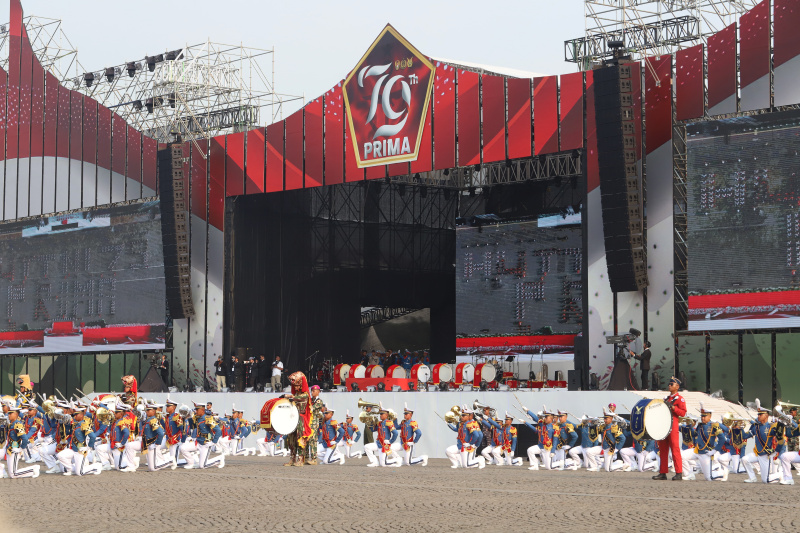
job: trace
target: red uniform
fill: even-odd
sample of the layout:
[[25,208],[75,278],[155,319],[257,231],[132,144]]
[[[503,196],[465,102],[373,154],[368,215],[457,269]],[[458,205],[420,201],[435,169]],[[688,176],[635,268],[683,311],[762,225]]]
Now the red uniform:
[[677,474],[682,474],[682,459],[680,445],[679,417],[685,416],[687,411],[685,401],[683,397],[676,393],[669,396],[664,400],[668,402],[672,402],[672,428],[670,434],[666,439],[658,441],[658,445],[660,454],[660,473],[666,474],[669,466],[668,461],[670,449],[672,451],[673,465]]

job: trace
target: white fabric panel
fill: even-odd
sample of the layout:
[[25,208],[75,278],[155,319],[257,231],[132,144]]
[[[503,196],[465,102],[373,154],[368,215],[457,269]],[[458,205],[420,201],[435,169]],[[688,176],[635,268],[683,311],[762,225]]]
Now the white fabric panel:
[[613,297],[607,275],[607,264],[605,256],[604,234],[603,230],[600,189],[596,188],[588,193],[587,208],[583,211],[587,217],[588,237],[587,263],[589,310],[588,322],[589,336],[588,342],[590,358],[589,357],[590,372],[596,373],[600,378],[601,383],[606,383],[610,377],[613,361],[613,348],[605,343],[605,335],[613,334]]
[[42,190],[43,168],[43,158],[40,157],[30,158],[29,203],[29,215],[33,216],[42,214]]
[[83,180],[82,173],[83,165],[81,161],[71,159],[69,164],[70,170],[70,182],[69,209],[80,209],[82,205],[82,190]]
[[111,177],[112,181],[111,188],[111,199],[112,203],[121,202],[126,199],[125,188],[125,184],[126,180],[124,175],[114,172],[113,172]]
[[83,207],[89,207],[94,206],[96,201],[97,168],[95,164],[84,162],[82,164],[83,190]]
[[69,159],[63,158],[56,158],[56,211],[63,211],[69,209]]
[[126,200],[133,200],[137,199],[142,198],[141,193],[141,183],[135,180],[130,178],[126,178]]
[[43,176],[42,195],[43,199],[42,204],[42,208],[43,214],[47,214],[55,212],[55,204],[56,172],[56,157],[45,157],[43,160]]
[[774,100],[775,106],[779,106],[790,105],[800,103],[800,85],[797,80],[800,79],[800,56],[794,58],[774,69]]
[[29,205],[29,192],[30,170],[30,162],[28,158],[18,160],[17,171],[17,217],[27,217],[29,213],[28,203]]
[[111,171],[102,167],[98,167],[97,176],[97,205],[105,205],[110,203],[111,199]]
[[17,211],[16,207],[17,201],[17,174],[18,160],[15,159],[6,161],[5,181],[4,220],[12,220],[17,218]]
[[203,361],[206,338],[204,329],[205,315],[205,273],[206,237],[207,225],[205,221],[193,214],[190,218],[191,243],[190,254],[192,269],[192,294],[195,313],[195,317],[189,320],[190,336],[190,367],[188,371],[193,383],[198,384],[202,383],[203,377]]
[[748,111],[768,108],[770,104],[770,100],[769,75],[767,75],[740,89],[740,103],[741,111]]

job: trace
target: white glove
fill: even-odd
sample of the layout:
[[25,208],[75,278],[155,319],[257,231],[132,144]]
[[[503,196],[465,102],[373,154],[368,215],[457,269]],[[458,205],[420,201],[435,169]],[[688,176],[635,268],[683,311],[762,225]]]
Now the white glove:
[[354,442],[353,440],[349,440],[348,439],[347,444],[352,446],[353,444],[354,446]]
[[526,421],[522,419],[518,419],[520,423],[525,423]]
[[384,439],[384,444],[386,445],[390,445],[391,443],[391,441],[387,439],[385,441]]
[[124,446],[120,443],[115,443],[115,448],[120,449],[124,448],[122,447]]
[[525,406],[522,406],[522,409],[527,412],[528,410],[529,409]]

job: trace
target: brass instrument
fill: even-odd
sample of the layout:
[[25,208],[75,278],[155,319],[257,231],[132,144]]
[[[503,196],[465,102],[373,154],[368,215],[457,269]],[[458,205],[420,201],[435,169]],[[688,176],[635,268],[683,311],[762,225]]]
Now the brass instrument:
[[191,409],[187,406],[183,404],[177,409],[178,413],[181,417],[186,418],[191,417],[192,413]]
[[361,409],[366,412],[370,412],[371,411],[376,413],[380,410],[380,405],[376,403],[372,403],[359,399],[357,405]]
[[793,427],[794,423],[794,419],[787,413],[783,413],[783,405],[779,402],[775,407],[773,413],[778,422],[788,427]]
[[159,422],[157,418],[152,418],[148,421],[150,426],[153,431],[156,431],[160,426]]
[[54,418],[55,406],[55,401],[48,399],[43,402],[42,407],[45,413],[48,418]]
[[218,421],[216,417],[212,416],[206,416],[205,422],[206,424],[209,428],[209,430],[213,432],[213,431],[218,425]]
[[722,415],[722,423],[729,428],[734,427],[743,427],[748,420],[737,416],[734,412],[727,412]]
[[682,416],[684,417],[679,417],[680,424],[681,423],[683,423],[689,426],[694,426],[695,422],[696,421],[692,418],[688,416]]
[[96,416],[98,420],[102,423],[106,425],[111,425],[114,420],[114,413],[106,408],[101,406],[96,409]]
[[364,411],[359,414],[359,421],[367,426],[371,427],[375,427],[380,421],[378,415],[374,414]]
[[454,405],[444,416],[445,422],[457,425],[460,423],[461,411],[460,407],[458,405]]
[[473,410],[482,415],[484,409],[490,409],[490,417],[495,418],[496,416],[496,409],[482,404],[476,399],[473,403]]

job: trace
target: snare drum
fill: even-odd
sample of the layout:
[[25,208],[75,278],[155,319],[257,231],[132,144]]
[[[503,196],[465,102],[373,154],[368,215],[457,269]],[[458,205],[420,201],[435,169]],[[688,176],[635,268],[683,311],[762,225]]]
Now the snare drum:
[[356,379],[362,379],[366,377],[366,367],[359,364],[350,368],[349,377]]
[[454,381],[458,386],[464,383],[472,383],[474,378],[475,372],[475,368],[472,364],[468,363],[460,363],[456,365]]
[[337,386],[344,384],[348,376],[350,365],[346,364],[338,364],[334,367],[333,384]]
[[450,382],[453,376],[452,369],[449,364],[435,364],[433,367],[431,380],[434,384],[438,384],[442,382]]
[[288,435],[296,430],[300,418],[297,408],[290,400],[283,398],[273,398],[265,403],[261,410],[261,427],[267,429],[274,431],[282,435]]
[[490,363],[481,363],[475,367],[474,378],[474,385],[479,386],[482,381],[491,382],[495,380],[497,373],[495,366]]
[[657,441],[665,439],[668,437],[672,429],[672,412],[663,400],[657,399],[643,399],[636,403],[631,413],[631,420],[630,429],[633,437],[637,440],[647,439]]
[[381,378],[385,377],[384,369],[379,365],[368,365],[366,369],[366,378]]
[[[402,379],[406,378],[405,370],[402,366],[398,365],[393,365],[388,368],[386,377],[391,378]],[[373,376],[376,377],[378,376]]]
[[417,364],[412,366],[411,373],[411,379],[418,382],[426,383],[430,380],[431,376],[431,372],[429,367],[423,364]]

